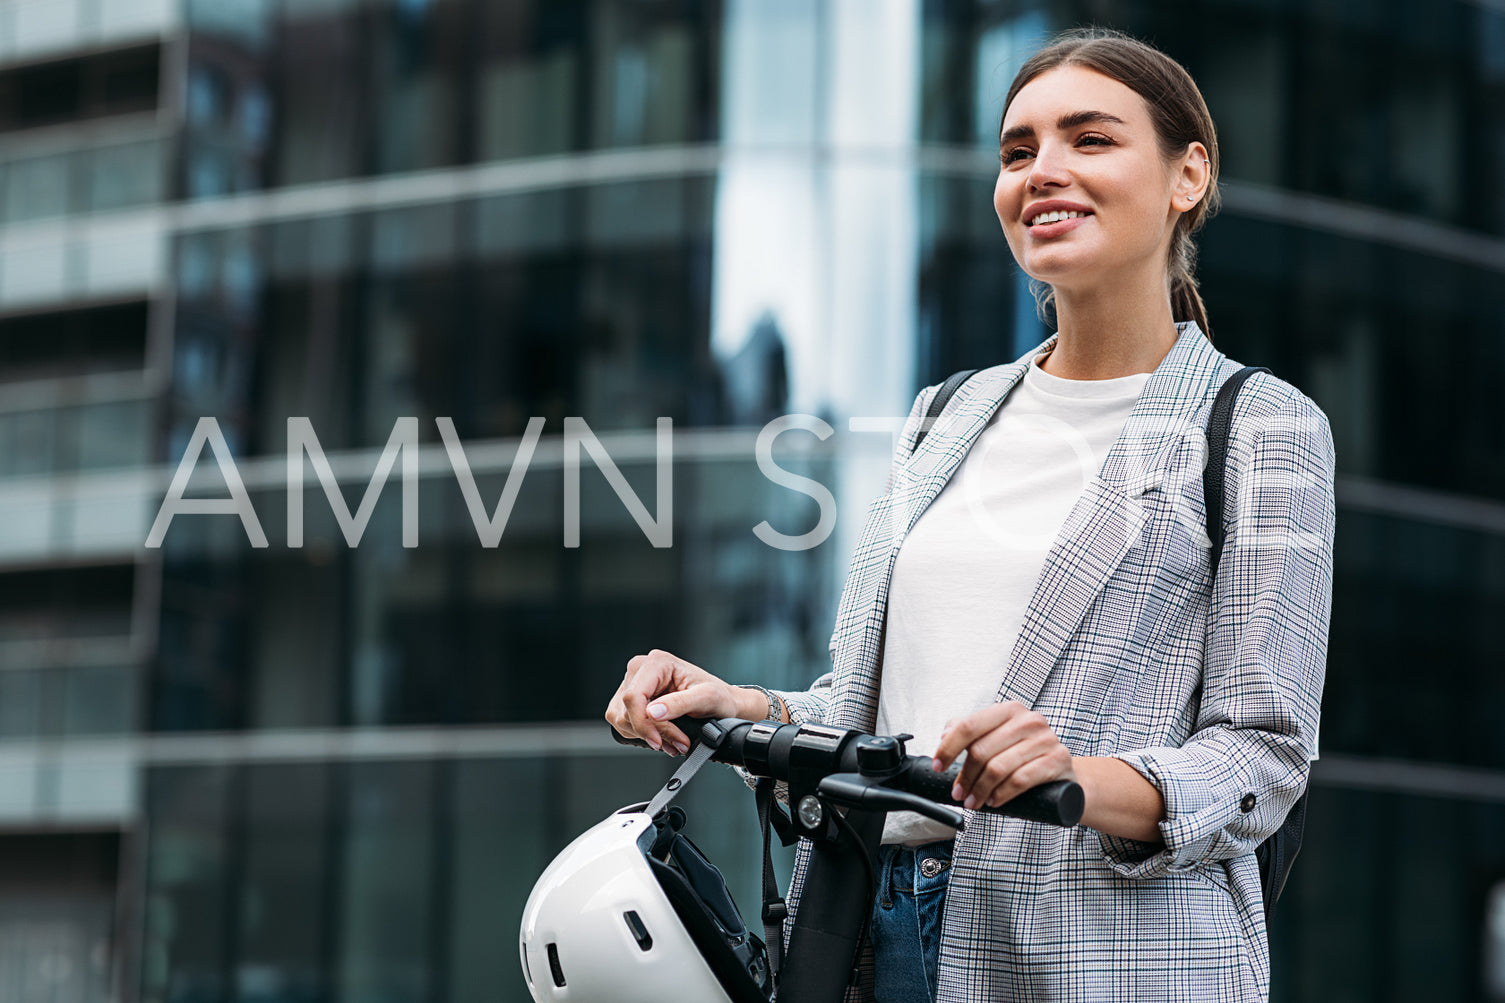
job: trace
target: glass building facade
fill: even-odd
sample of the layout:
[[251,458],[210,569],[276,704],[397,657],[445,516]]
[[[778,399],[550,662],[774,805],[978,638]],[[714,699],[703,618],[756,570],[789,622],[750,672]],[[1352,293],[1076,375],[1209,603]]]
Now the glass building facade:
[[[1336,580],[1322,742],[1304,848],[1272,928],[1276,1000],[1505,999],[1505,672],[1493,624],[1505,610],[1505,428],[1492,408],[1505,356],[1505,13],[1496,2],[845,0],[0,0],[0,998],[53,1003],[453,1003],[526,999],[514,947],[523,898],[552,854],[599,817],[658,788],[669,762],[611,744],[599,716],[630,655],[663,646],[733,679],[794,688],[820,673],[847,555],[915,391],[956,369],[1008,361],[1046,335],[990,206],[1002,96],[1021,62],[1053,31],[1091,21],[1132,31],[1188,66],[1220,127],[1224,208],[1201,235],[1200,275],[1217,345],[1298,385],[1330,414],[1339,463]],[[716,770],[688,794],[698,842],[728,870],[745,912],[756,908],[757,838],[751,800],[732,776]],[[267,544],[235,515],[177,515],[155,548],[144,545],[190,443],[202,447],[188,497],[226,498],[225,447]],[[759,432],[785,413],[810,416],[771,442],[781,481],[758,466]],[[288,485],[289,438],[305,469],[299,547]],[[382,489],[372,473],[406,421],[417,426]],[[317,437],[311,459],[288,420]]]

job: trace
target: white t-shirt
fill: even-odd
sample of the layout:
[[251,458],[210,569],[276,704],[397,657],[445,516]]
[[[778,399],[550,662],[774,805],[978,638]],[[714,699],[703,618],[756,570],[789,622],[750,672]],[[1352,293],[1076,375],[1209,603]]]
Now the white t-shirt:
[[[912,733],[911,755],[932,755],[946,722],[995,703],[1031,595],[1050,548],[1076,501],[1101,468],[1149,377],[1148,373],[1092,382],[1053,377],[1033,361],[944,487],[903,540],[890,585],[876,733]],[[905,811],[889,815],[883,841],[913,845],[954,836],[954,829]]]

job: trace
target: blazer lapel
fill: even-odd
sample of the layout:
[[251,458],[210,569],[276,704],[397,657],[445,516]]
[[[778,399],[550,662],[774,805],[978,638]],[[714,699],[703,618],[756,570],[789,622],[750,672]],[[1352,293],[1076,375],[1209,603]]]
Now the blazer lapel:
[[1097,477],[1077,501],[1052,546],[1035,587],[997,698],[1013,699],[1032,707],[1089,607],[1138,540],[1144,517],[1140,499],[1160,486],[1172,453],[1189,433],[1200,433],[1199,413],[1224,358],[1211,344],[1194,322],[1182,322],[1180,336],[1148,381]]

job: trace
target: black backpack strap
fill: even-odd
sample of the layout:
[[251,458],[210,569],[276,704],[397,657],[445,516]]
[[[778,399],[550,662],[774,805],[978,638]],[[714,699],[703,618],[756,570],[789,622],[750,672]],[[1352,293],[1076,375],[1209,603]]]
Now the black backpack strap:
[[1220,389],[1213,404],[1207,430],[1207,461],[1204,469],[1203,482],[1207,530],[1211,546],[1210,557],[1211,575],[1215,579],[1225,541],[1224,500],[1225,466],[1228,452],[1232,417],[1238,393],[1243,383],[1255,373],[1270,373],[1269,368],[1248,366],[1231,375]]
[[[1204,494],[1208,534],[1211,545],[1210,556],[1211,576],[1215,579],[1225,541],[1224,496],[1225,472],[1233,411],[1239,389],[1248,378],[1258,372],[1270,372],[1266,367],[1245,367],[1232,375],[1220,389],[1213,405],[1207,429],[1207,463],[1204,469]],[[1307,809],[1307,792],[1303,791],[1278,830],[1256,848],[1255,855],[1259,866],[1265,915],[1268,922],[1300,848]]]
[[791,820],[783,814],[775,795],[776,782],[770,778],[758,778],[755,787],[755,800],[763,844],[762,880],[763,900],[761,915],[764,928],[764,939],[772,984],[776,987],[782,966],[784,942],[784,922],[788,914],[787,904],[779,892],[772,859],[770,826],[777,831],[784,846],[790,846],[796,839]]
[[955,392],[973,375],[980,370],[972,369],[955,372],[945,380],[931,401],[916,437],[911,453],[917,450],[931,426],[940,415]]

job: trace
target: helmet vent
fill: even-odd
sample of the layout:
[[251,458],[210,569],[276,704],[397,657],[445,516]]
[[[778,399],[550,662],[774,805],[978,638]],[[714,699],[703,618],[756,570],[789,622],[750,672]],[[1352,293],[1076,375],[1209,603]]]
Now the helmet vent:
[[627,911],[623,915],[629,929],[641,950],[647,952],[651,950],[653,945],[653,940],[642,921],[637,911]]
[[564,987],[566,982],[559,957],[556,943],[547,943],[546,949],[553,981],[556,987]]

